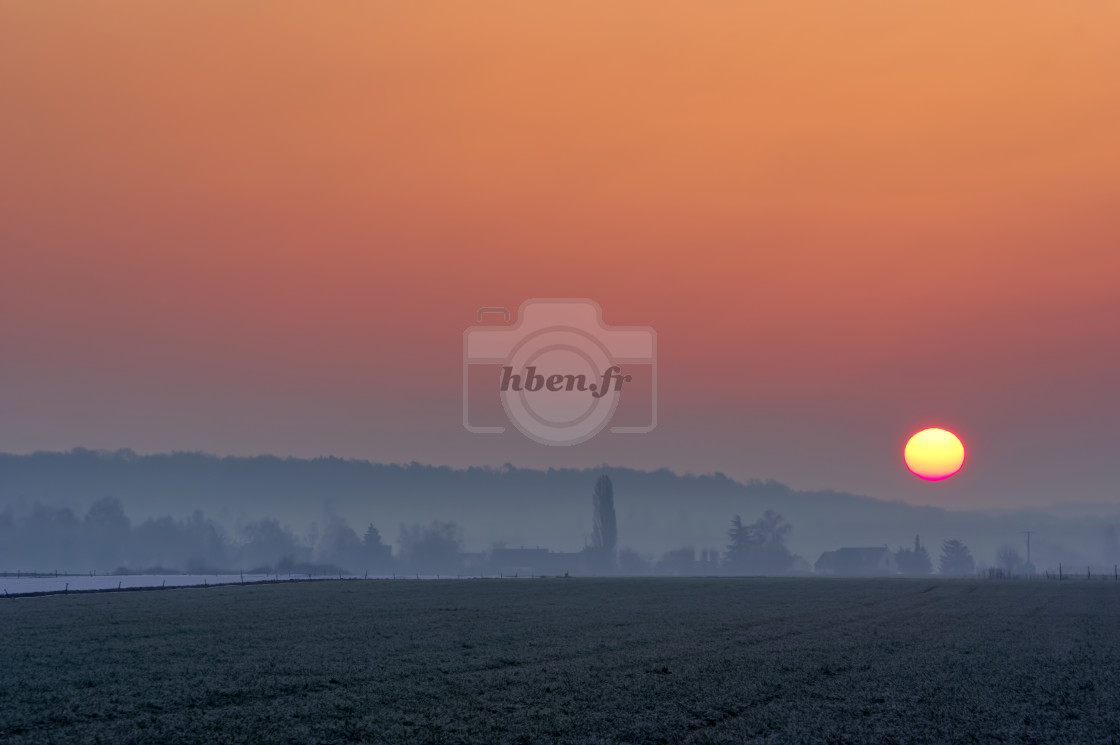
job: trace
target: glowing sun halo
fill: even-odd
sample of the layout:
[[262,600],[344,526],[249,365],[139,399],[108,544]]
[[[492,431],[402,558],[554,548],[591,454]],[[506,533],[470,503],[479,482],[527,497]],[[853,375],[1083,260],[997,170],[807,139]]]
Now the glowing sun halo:
[[934,481],[948,478],[960,470],[965,458],[965,451],[962,443],[956,435],[946,430],[938,428],[927,428],[913,435],[905,445],[904,458],[908,468],[914,473],[924,479]]

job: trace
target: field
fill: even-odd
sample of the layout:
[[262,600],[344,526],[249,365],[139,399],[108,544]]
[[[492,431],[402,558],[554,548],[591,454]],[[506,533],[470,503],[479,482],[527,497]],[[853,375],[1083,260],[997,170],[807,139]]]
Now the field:
[[342,581],[24,598],[0,600],[0,742],[9,743],[698,743],[1120,743],[1120,582],[759,579],[537,579],[520,581]]
[[291,575],[254,574],[164,575],[139,574],[119,575],[112,574],[90,575],[28,575],[16,576],[6,574],[0,576],[0,593],[8,595],[90,591],[97,590],[131,589],[253,583],[257,582],[337,579],[337,575],[333,577],[298,575],[293,579]]

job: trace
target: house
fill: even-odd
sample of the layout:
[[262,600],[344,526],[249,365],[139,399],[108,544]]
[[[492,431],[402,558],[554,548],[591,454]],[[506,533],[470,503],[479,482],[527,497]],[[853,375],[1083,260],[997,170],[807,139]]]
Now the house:
[[810,574],[814,571],[814,567],[805,559],[801,556],[796,554],[793,557],[793,564],[787,572],[793,574],[802,574],[806,575]]
[[814,565],[815,574],[846,576],[871,576],[897,574],[898,570],[894,554],[884,545],[883,547],[848,547],[822,553]]

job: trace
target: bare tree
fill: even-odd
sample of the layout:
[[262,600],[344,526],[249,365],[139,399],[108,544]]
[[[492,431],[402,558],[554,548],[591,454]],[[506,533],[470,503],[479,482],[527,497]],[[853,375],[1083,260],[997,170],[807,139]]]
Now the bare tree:
[[997,564],[1009,574],[1013,574],[1022,571],[1025,563],[1021,555],[1015,547],[1010,545],[1004,545],[997,551],[996,558]]

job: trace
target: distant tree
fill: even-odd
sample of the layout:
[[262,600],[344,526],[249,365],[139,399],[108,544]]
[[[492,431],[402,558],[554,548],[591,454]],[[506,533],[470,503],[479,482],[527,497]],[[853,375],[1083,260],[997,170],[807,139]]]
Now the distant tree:
[[760,536],[764,547],[777,546],[784,548],[785,537],[792,531],[792,526],[784,520],[782,515],[771,510],[766,510],[762,516],[755,524],[756,534]]
[[284,559],[290,562],[299,554],[299,547],[291,531],[274,519],[264,519],[241,526],[242,539],[240,568],[247,570],[254,569],[271,569]]
[[943,544],[939,565],[940,573],[944,575],[972,575],[975,571],[975,562],[967,546],[957,539],[946,539]]
[[459,569],[459,556],[462,546],[461,531],[454,522],[443,523],[434,521],[427,526],[416,524],[411,526],[401,525],[398,543],[400,548],[401,561],[409,570],[425,573],[453,573]]
[[392,566],[392,552],[391,547],[383,543],[381,535],[377,528],[371,523],[367,528],[362,540],[363,549],[368,563],[368,569],[379,571],[384,571]]
[[734,516],[728,534],[730,540],[727,550],[724,565],[732,571],[762,574],[775,574],[788,571],[793,566],[793,556],[785,544],[785,539],[793,527],[784,519],[782,515],[771,510],[767,510],[753,525],[744,525],[739,515]]
[[90,508],[85,518],[86,524],[92,527],[124,530],[128,528],[130,523],[119,500],[111,497],[105,497],[95,502]]
[[201,510],[195,510],[186,525],[186,529],[192,536],[191,545],[194,550],[191,556],[186,557],[186,566],[192,565],[206,569],[222,569],[229,568],[229,557],[228,552],[229,544],[225,530],[211,519],[205,517]]
[[592,544],[609,552],[613,552],[616,546],[617,538],[617,527],[613,496],[613,485],[608,475],[603,475],[597,480],[593,494],[594,520]]
[[915,535],[914,548],[910,549],[899,548],[895,555],[898,568],[900,573],[914,575],[930,574],[933,570],[932,561],[925,547],[920,544],[920,537]]
[[[128,538],[126,525],[123,531],[110,529],[94,529],[88,521],[80,521],[70,509],[50,507],[36,503],[29,514],[17,523],[13,522],[9,540],[3,547],[17,561],[5,566],[46,567],[52,564],[59,569],[70,568],[75,561],[88,564],[91,556],[97,556],[103,549],[103,540],[109,540],[115,543],[117,549],[123,549]],[[100,561],[89,566],[110,567],[117,551],[106,557],[99,557]]]
[[370,548],[383,546],[383,544],[380,532],[371,522],[365,532],[362,539],[363,545]]
[[760,542],[753,530],[753,526],[744,525],[739,514],[735,514],[732,519],[732,525],[728,531],[729,543],[726,553],[725,562],[730,568],[739,568],[746,565],[757,550]]
[[90,552],[94,566],[111,567],[116,568],[120,563],[129,561],[131,530],[130,523],[119,500],[111,497],[105,497],[94,503],[90,508],[85,518],[86,538],[91,543]]
[[616,563],[617,526],[613,495],[613,486],[609,476],[601,475],[596,482],[593,494],[593,531],[590,549],[590,557],[595,569],[602,571],[614,571]]
[[133,569],[155,568],[174,569],[186,569],[193,572],[229,568],[224,531],[197,510],[183,522],[169,516],[149,518],[132,530],[128,566]]
[[1018,573],[1024,570],[1025,563],[1022,557],[1016,548],[1010,545],[1004,545],[997,551],[996,558],[997,565],[1009,574],[1013,574]]
[[303,540],[306,545],[311,547],[318,546],[322,537],[322,531],[318,523],[313,521],[306,528],[303,536]]
[[336,515],[328,515],[317,545],[316,544],[314,558],[318,562],[334,565],[352,572],[358,572],[367,569],[365,550],[362,542],[344,518]]

